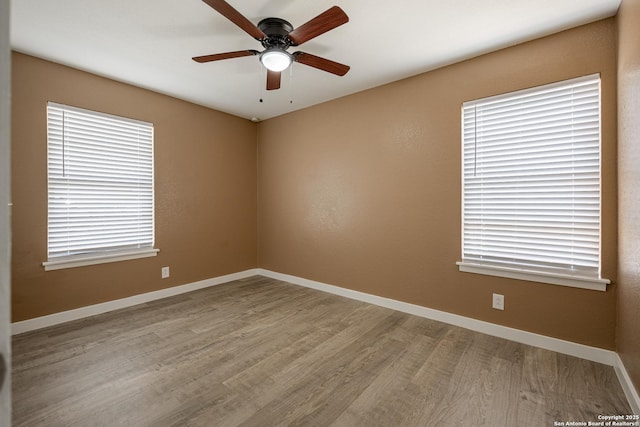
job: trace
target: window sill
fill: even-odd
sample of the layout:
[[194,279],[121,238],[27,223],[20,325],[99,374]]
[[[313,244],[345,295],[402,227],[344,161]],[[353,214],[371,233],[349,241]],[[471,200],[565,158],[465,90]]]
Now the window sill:
[[47,261],[42,263],[46,271],[71,268],[106,263],[129,260],[156,256],[160,249],[149,248],[149,249],[132,250],[128,251],[87,255],[71,256]]
[[516,279],[535,282],[565,286],[600,291],[606,291],[606,286],[611,282],[607,279],[597,279],[588,277],[547,273],[522,269],[510,268],[493,266],[464,262],[456,262],[459,267],[459,271],[464,272]]

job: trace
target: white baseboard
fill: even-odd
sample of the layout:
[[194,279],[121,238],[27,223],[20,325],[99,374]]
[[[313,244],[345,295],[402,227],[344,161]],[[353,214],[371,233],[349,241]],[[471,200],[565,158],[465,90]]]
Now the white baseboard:
[[348,289],[298,277],[258,268],[258,274],[267,277],[361,301],[391,309],[461,327],[471,330],[521,343],[581,358],[614,367],[616,373],[627,398],[635,414],[640,414],[640,400],[633,384],[620,358],[616,352],[559,339],[491,323],[429,308]]
[[12,323],[11,328],[12,335],[18,334],[42,328],[107,312],[140,304],[197,290],[257,275],[257,269],[251,269],[245,271],[208,279],[179,286],[172,287],[160,290],[111,301],[52,314],[22,321]]
[[495,324],[429,308],[339,287],[289,275],[262,269],[258,269],[258,274],[264,276],[319,290],[403,312],[461,327],[471,330],[514,341],[605,364],[614,367],[617,355],[614,351],[588,346],[534,333]]
[[634,414],[640,415],[640,397],[619,355],[617,353],[615,357],[616,361],[614,368],[629,403]]

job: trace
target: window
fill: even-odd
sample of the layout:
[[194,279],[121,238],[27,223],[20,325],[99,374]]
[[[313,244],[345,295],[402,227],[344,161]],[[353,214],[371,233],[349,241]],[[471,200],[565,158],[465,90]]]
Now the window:
[[485,274],[600,290],[605,290],[608,281],[600,276],[600,75],[592,75],[544,86],[464,103],[462,109],[463,227],[461,271]]
[[153,124],[81,109],[49,102],[47,106],[48,198],[48,261],[42,264],[48,270],[152,256],[156,255],[158,249],[153,249],[154,237],[153,148]]

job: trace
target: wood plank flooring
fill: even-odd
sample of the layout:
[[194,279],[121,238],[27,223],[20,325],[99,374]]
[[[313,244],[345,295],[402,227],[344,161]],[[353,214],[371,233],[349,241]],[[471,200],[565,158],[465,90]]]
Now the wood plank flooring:
[[262,277],[254,277],[16,336],[13,340],[13,426],[277,426],[282,425],[333,426],[553,426],[555,421],[597,421],[597,416],[632,413],[611,367],[481,334],[445,324]]

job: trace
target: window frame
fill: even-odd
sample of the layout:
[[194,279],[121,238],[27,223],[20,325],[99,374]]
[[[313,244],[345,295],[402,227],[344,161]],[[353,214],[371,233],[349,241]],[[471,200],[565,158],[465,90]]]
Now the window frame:
[[[154,128],[152,123],[72,106],[62,104],[49,101],[46,106],[47,146],[47,260],[42,263],[46,271],[122,261],[156,256],[159,251],[155,246],[155,203]],[[50,122],[50,108],[62,110],[66,113],[86,115],[98,121],[117,121],[118,125],[139,126],[151,133],[147,142],[150,153],[147,165],[150,170],[150,175],[145,176],[151,181],[146,190],[151,192],[150,197],[146,196],[147,206],[151,206],[151,216],[145,216],[147,225],[150,221],[151,232],[145,235],[152,238],[150,243],[143,244],[130,242],[124,248],[114,249],[107,249],[96,246],[91,249],[74,254],[51,256],[51,222],[52,214],[51,207],[52,188],[59,184],[52,184],[52,170],[56,170],[52,163],[52,144],[60,146],[64,154],[65,136],[52,137],[50,133],[53,128]],[[119,171],[114,171],[112,175],[108,175],[105,180],[95,181],[95,185],[105,188],[107,192],[114,191],[113,177],[118,176]],[[62,136],[66,132],[62,125]],[[62,167],[64,168],[64,155],[63,153]],[[133,234],[141,235],[139,231]],[[103,194],[96,197],[105,197]],[[115,130],[110,128],[111,133]],[[129,186],[125,188],[135,188]]]
[[[464,102],[461,107],[461,248],[461,260],[456,263],[459,267],[459,271],[464,272],[536,282],[601,291],[606,291],[606,285],[611,282],[601,276],[602,260],[602,139],[602,108],[601,77],[598,73],[575,78],[487,97]],[[465,199],[467,195],[465,191],[465,106],[511,99],[515,97],[539,93],[551,89],[564,87],[589,81],[594,81],[598,80],[598,96],[599,104],[598,113],[599,127],[598,154],[599,170],[598,185],[599,189],[598,250],[598,267],[597,277],[579,273],[571,273],[567,270],[551,271],[541,266],[537,267],[524,264],[504,265],[489,261],[485,263],[474,259],[465,259]]]

